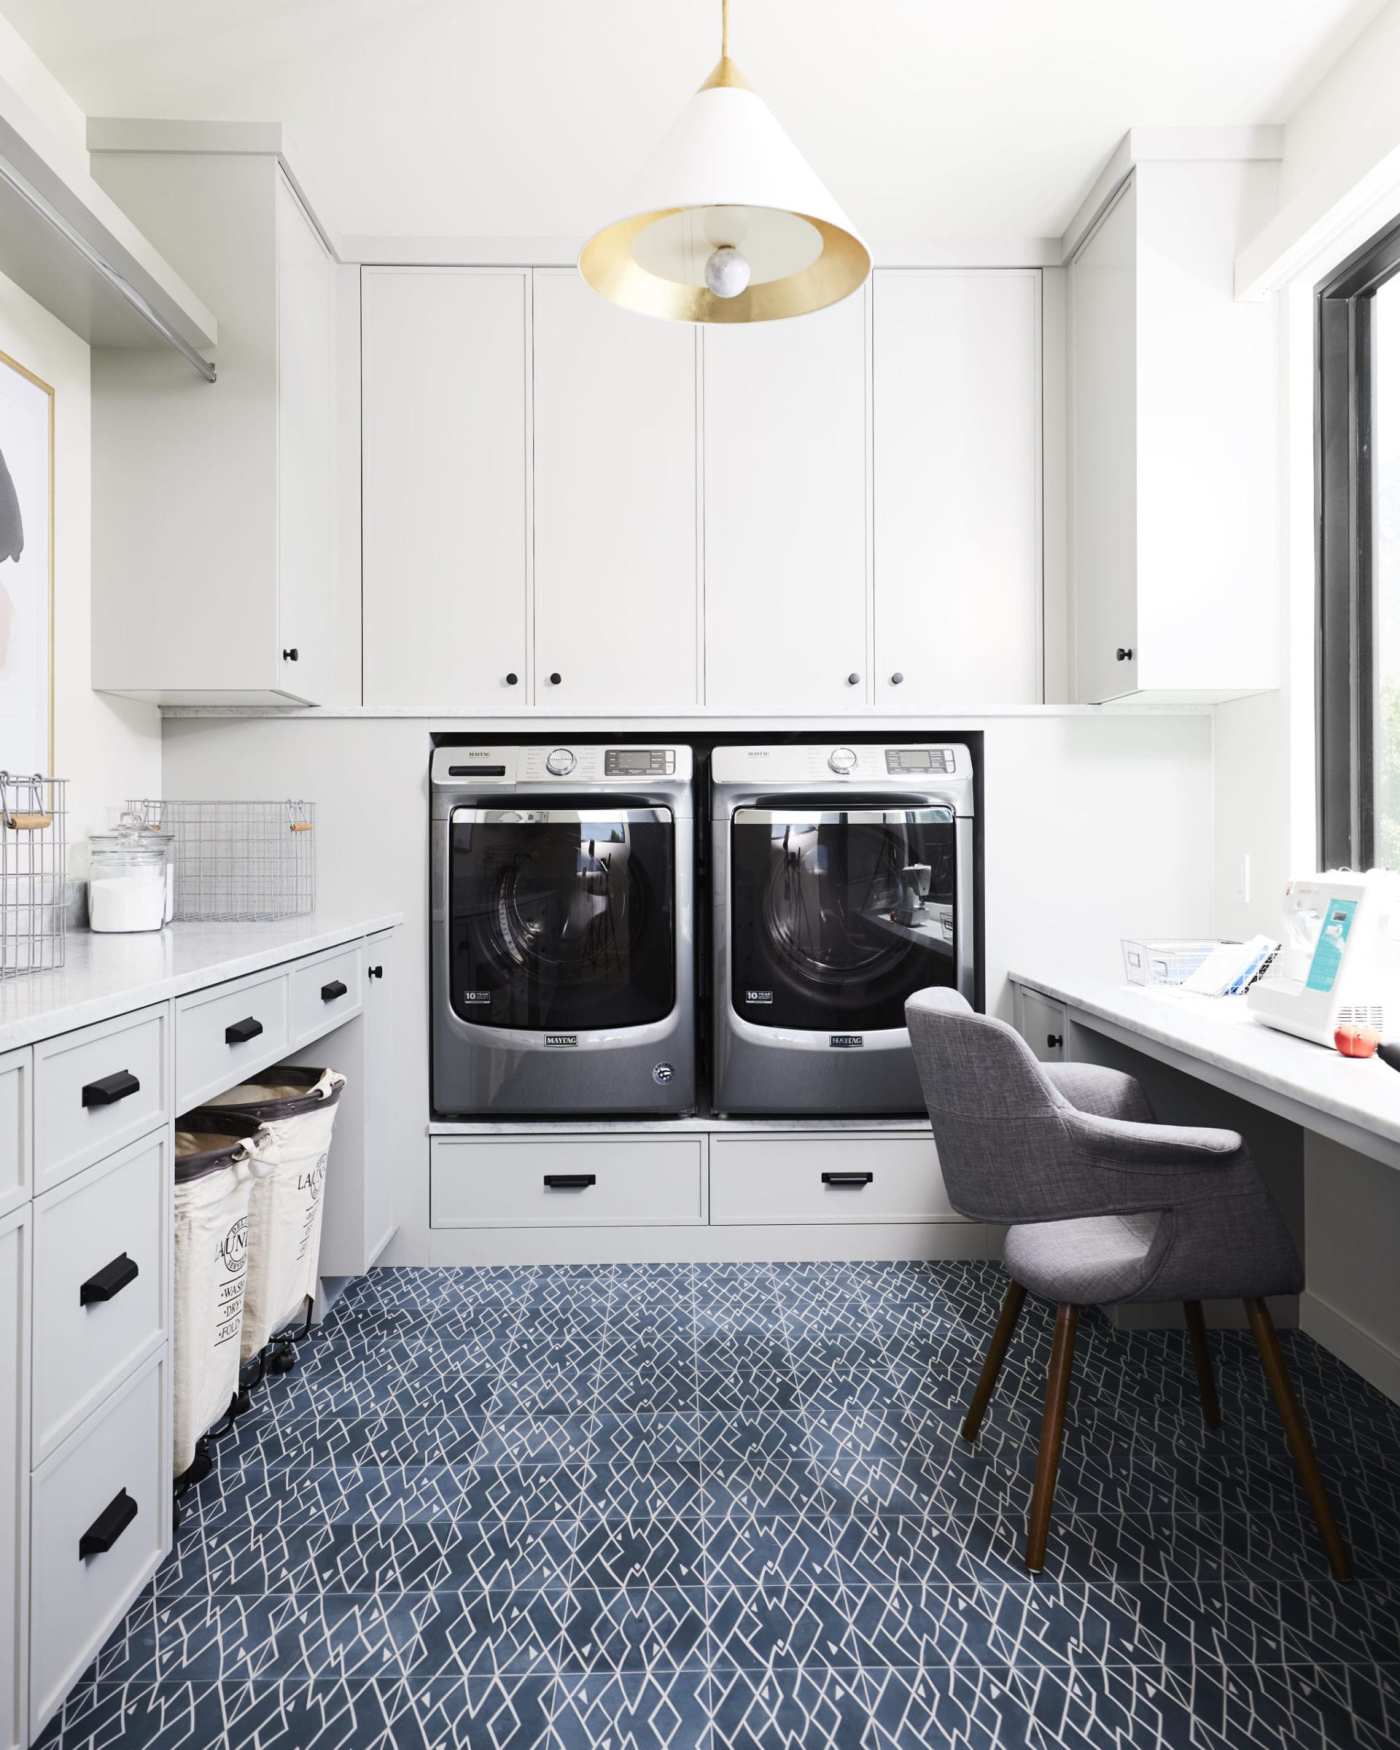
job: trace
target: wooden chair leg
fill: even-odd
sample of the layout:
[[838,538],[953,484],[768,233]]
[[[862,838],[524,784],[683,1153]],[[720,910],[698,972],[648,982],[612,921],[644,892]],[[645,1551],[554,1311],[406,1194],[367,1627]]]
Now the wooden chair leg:
[[1186,1322],[1198,1380],[1203,1416],[1207,1425],[1213,1428],[1221,1426],[1223,1419],[1218,1397],[1201,1301],[1190,1300],[1183,1303]]
[[1282,1420],[1290,1448],[1324,1544],[1334,1579],[1349,1580],[1352,1576],[1351,1554],[1337,1526],[1304,1418],[1293,1391],[1267,1303],[1262,1297],[1244,1300],[1253,1334]]
[[1028,1527],[1026,1566],[1034,1574],[1043,1568],[1062,1440],[1065,1411],[1070,1381],[1078,1314],[1077,1306],[1063,1303],[1058,1306],[1052,1351],[1047,1381],[1042,1428]]
[[1013,1280],[1008,1286],[996,1326],[984,1360],[979,1380],[961,1430],[963,1438],[969,1441],[975,1440],[999,1376],[1010,1341],[1015,1331],[1025,1300],[1026,1290]]

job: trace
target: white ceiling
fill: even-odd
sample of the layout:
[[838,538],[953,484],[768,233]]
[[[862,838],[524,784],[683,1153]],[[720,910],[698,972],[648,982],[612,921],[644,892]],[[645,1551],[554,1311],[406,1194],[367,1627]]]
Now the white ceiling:
[[[285,121],[289,156],[330,230],[347,235],[579,237],[615,215],[633,169],[716,59],[719,0],[287,0],[0,0],[0,7],[88,114]],[[877,242],[1058,236],[1126,128],[1281,123],[1378,10],[1382,0],[821,0],[733,0],[733,55],[859,226]]]

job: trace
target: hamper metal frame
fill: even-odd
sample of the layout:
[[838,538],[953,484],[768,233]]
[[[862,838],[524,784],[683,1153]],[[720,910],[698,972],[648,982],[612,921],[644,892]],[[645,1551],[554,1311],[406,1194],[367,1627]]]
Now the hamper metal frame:
[[131,799],[126,806],[140,815],[145,825],[173,834],[174,884],[175,921],[266,921],[305,915],[314,910],[316,897],[315,805],[303,799],[240,801]]
[[67,891],[67,781],[35,774],[22,777],[0,770],[0,978],[61,968],[66,958]]

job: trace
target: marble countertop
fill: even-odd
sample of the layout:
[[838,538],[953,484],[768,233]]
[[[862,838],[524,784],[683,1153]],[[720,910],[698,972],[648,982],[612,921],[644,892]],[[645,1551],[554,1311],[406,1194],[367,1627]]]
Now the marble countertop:
[[1346,1059],[1338,1052],[1274,1029],[1253,1017],[1242,998],[1211,998],[1169,989],[1141,987],[1063,975],[1041,976],[1019,969],[1009,975],[1012,981],[1063,1002],[1067,1007],[1220,1072],[1237,1082],[1250,1084],[1288,1106],[1307,1108],[1353,1130],[1382,1139],[1393,1147],[1375,1151],[1376,1158],[1394,1161],[1393,1146],[1400,1145],[1400,1075],[1378,1059]]
[[176,923],[161,931],[135,934],[97,934],[84,930],[69,932],[65,965],[59,970],[0,979],[0,1053],[300,957],[402,923],[402,913],[370,915],[318,913],[274,922]]

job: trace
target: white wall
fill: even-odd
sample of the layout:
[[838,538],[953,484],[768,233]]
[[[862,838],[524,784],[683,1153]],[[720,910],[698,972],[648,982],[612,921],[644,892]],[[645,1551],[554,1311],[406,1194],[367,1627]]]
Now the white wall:
[[91,617],[90,348],[6,277],[0,274],[0,348],[54,387],[55,453],[55,610],[54,653],[55,705],[55,775],[69,779],[70,875],[86,870],[85,834],[108,826],[108,809],[133,794],[160,794],[161,750],[159,714],[154,707],[101,697],[91,691]]
[[[1211,921],[1211,723],[1207,716],[1132,716],[1107,713],[1095,717],[1022,718],[985,721],[987,1007],[1011,1018],[1007,973],[1014,968],[1048,975],[1067,964],[1088,975],[1120,977],[1120,936],[1145,931],[1190,935],[1207,932]],[[318,895],[325,910],[403,911],[402,959],[408,980],[401,1098],[412,1112],[428,1117],[428,762],[431,729],[473,733],[469,722],[380,719],[210,719],[168,719],[163,730],[166,793],[180,797],[303,794],[318,802]],[[428,1262],[426,1215],[427,1140],[405,1178],[395,1262]]]

